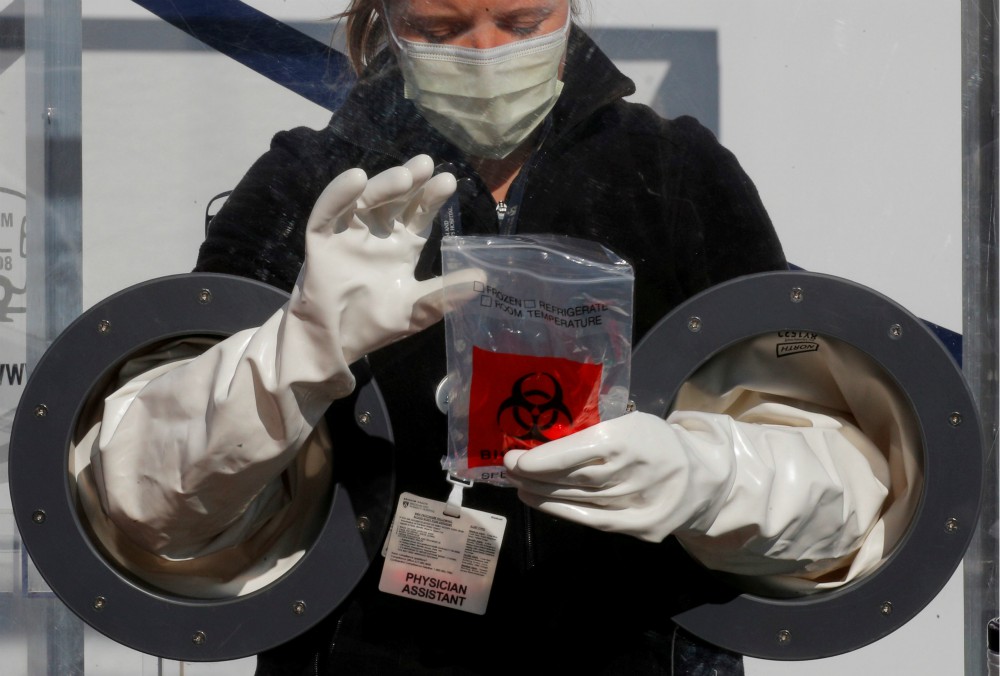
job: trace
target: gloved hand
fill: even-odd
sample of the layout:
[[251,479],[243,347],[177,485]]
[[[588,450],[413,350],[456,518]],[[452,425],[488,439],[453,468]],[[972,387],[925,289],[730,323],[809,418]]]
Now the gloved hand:
[[432,177],[434,166],[430,157],[421,154],[403,165],[383,172],[369,180],[361,169],[350,169],[333,180],[318,198],[307,224],[305,261],[293,290],[279,338],[294,358],[283,362],[283,379],[293,386],[304,382],[323,383],[330,400],[348,394],[355,385],[347,366],[370,351],[421,330],[442,319],[444,304],[444,282],[442,277],[416,282],[413,272],[434,216],[456,189],[455,177],[447,173]]
[[450,173],[432,177],[433,163],[428,156],[420,156],[369,179],[358,168],[346,171],[331,182],[318,199],[307,223],[305,262],[288,303],[261,327],[237,333],[182,365],[171,364],[135,378],[106,399],[99,439],[90,453],[105,513],[146,551],[179,558],[208,554],[240,541],[259,528],[274,506],[286,501],[279,476],[305,444],[331,402],[350,393],[355,384],[348,365],[368,352],[439,321],[445,308],[445,283],[462,284],[476,278],[475,271],[451,278],[415,281],[414,268],[435,214],[456,188]]
[[641,412],[629,413],[527,451],[508,451],[503,462],[522,502],[549,514],[606,531],[618,532],[657,542],[674,533],[684,544],[693,543],[697,558],[709,567],[745,575],[797,574],[832,567],[856,550],[876,521],[885,496],[888,470],[877,449],[862,436],[845,431],[841,420],[769,402],[750,414],[760,419],[782,420],[780,425],[738,422],[726,415],[683,411],[672,414],[667,420]]

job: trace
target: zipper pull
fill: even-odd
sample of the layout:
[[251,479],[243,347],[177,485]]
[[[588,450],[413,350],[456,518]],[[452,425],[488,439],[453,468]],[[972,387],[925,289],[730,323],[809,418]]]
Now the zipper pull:
[[508,208],[505,201],[499,201],[496,206],[496,213],[499,224],[502,224],[507,213]]

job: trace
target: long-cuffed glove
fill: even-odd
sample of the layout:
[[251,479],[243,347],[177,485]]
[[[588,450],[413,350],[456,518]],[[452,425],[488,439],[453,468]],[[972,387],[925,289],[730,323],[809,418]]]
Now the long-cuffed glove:
[[428,156],[420,156],[368,179],[361,169],[348,170],[331,182],[317,200],[307,225],[305,261],[288,303],[259,328],[240,332],[180,366],[173,364],[138,377],[107,398],[98,442],[92,450],[92,463],[105,512],[134,541],[146,550],[176,559],[204,555],[238,543],[256,531],[283,497],[280,475],[312,433],[331,401],[351,393],[355,383],[347,365],[367,353],[435,323],[444,314],[444,279],[416,280],[413,271],[434,215],[456,188],[451,174],[433,175],[433,162]]
[[883,456],[859,431],[830,416],[807,412],[783,404],[765,403],[743,416],[756,422],[738,422],[728,415],[685,411],[673,413],[667,420],[637,411],[526,451],[508,451],[503,462],[523,502],[544,512],[602,530],[627,534],[649,541],[659,541],[674,533],[708,567],[744,575],[817,574],[843,565],[843,559],[855,552],[877,519],[887,493],[888,471]]

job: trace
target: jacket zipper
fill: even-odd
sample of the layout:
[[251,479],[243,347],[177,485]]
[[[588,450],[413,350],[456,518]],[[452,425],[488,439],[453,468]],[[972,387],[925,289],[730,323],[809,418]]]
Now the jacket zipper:
[[525,503],[519,503],[524,517],[525,565],[525,569],[531,571],[535,565],[535,555],[533,537],[533,517],[530,509]]
[[[337,648],[340,634],[344,620],[344,616],[342,612],[337,619],[331,639],[327,647],[327,661],[328,665],[333,659]],[[315,676],[322,676],[320,670],[320,656],[318,652],[314,657],[314,672]]]
[[[527,183],[527,177],[541,158],[543,153],[542,149],[552,130],[553,119],[550,115],[545,118],[535,149],[525,162],[511,185],[507,196],[510,201],[501,201],[497,203],[497,212],[498,232],[502,235],[512,235],[516,234],[520,210]],[[524,557],[525,569],[531,571],[535,566],[536,557],[534,538],[533,516],[530,508],[525,503],[519,503],[523,514],[525,550]]]
[[[537,148],[524,164],[511,186],[508,195],[510,202],[503,200],[497,202],[496,206],[497,228],[498,233],[505,236],[516,234],[519,213],[529,171],[535,163],[540,153]],[[523,516],[524,560],[525,571],[535,568],[535,555],[533,517],[530,508],[523,503],[518,502]],[[540,149],[541,141],[547,136],[549,121],[544,129],[539,144]]]

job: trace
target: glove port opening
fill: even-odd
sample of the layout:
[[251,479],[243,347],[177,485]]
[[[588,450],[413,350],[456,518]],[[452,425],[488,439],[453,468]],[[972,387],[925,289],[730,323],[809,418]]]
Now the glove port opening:
[[[985,438],[975,402],[955,358],[929,326],[892,300],[857,283],[824,274],[788,270],[749,275],[713,286],[677,306],[644,336],[634,351],[631,395],[637,410],[665,417],[684,385],[718,354],[721,361],[704,372],[718,371],[727,357],[735,362],[723,379],[737,383],[753,366],[734,357],[757,340],[771,342],[768,357],[773,363],[792,363],[811,353],[809,334],[822,335],[849,357],[830,372],[837,382],[850,386],[859,403],[853,415],[859,427],[907,435],[906,452],[897,458],[890,503],[881,517],[896,520],[886,531],[885,549],[874,553],[875,568],[847,584],[813,594],[747,591],[746,575],[734,582],[732,599],[717,603],[707,602],[673,616],[675,622],[704,640],[748,656],[778,660],[810,660],[844,653],[870,644],[905,624],[925,607],[953,576],[974,534],[984,491]],[[898,425],[868,418],[888,409],[888,400],[901,402],[894,414],[907,422]],[[880,388],[885,401],[872,403]],[[883,440],[874,439],[876,447],[887,448]],[[852,375],[867,374],[854,383]]]
[[[76,478],[84,472],[90,457],[87,436],[103,402],[122,368],[147,369],[156,353],[193,354],[241,330],[260,326],[287,301],[287,294],[261,282],[212,273],[192,273],[150,280],[120,292],[85,311],[53,341],[30,375],[14,419],[9,452],[9,475],[13,512],[26,550],[48,587],[79,617],[106,636],[140,652],[179,661],[223,661],[254,655],[288,641],[309,629],[344,601],[367,570],[388,524],[393,478],[393,439],[387,411],[377,385],[362,363],[352,366],[358,385],[353,395],[330,406],[326,420],[336,417],[337,431],[346,429],[351,449],[362,447],[368,452],[355,454],[365,468],[352,479],[346,463],[328,461],[327,445],[304,451],[305,469],[295,480],[314,480],[314,489],[301,509],[312,516],[290,529],[287,550],[304,550],[284,567],[262,560],[257,566],[271,574],[253,585],[201,580],[171,583],[159,568],[150,573],[130,559],[120,530],[101,531],[101,520],[85,513],[100,504],[99,491]],[[267,547],[281,540],[263,524],[259,552],[262,559],[275,554]],[[181,562],[208,578],[196,563]]]
[[[786,494],[771,497],[765,524],[751,519],[741,525],[744,534],[719,532],[710,537],[681,540],[691,554],[710,568],[736,574],[729,582],[744,590],[764,597],[787,598],[829,591],[861,581],[888,561],[908,531],[919,508],[924,476],[924,437],[909,398],[892,375],[868,354],[842,340],[809,330],[787,329],[751,337],[725,348],[699,367],[680,388],[670,410],[690,410],[728,415],[736,422],[767,426],[776,432],[748,449],[756,454],[754,466],[773,468],[772,490]],[[731,543],[739,537],[764,539],[773,558],[761,563],[762,573],[754,569],[755,561],[728,561],[725,552],[713,552],[713,543]],[[804,503],[810,498],[830,501],[833,521],[823,519],[823,507]],[[816,540],[814,545],[797,549],[793,540]],[[835,520],[849,513],[842,528]]]
[[[127,579],[155,593],[190,599],[226,599],[243,596],[257,591],[287,575],[315,540],[322,526],[332,499],[330,438],[324,428],[316,431],[308,444],[281,476],[263,489],[261,499],[267,498],[270,515],[244,528],[247,536],[225,546],[209,543],[188,555],[161,555],[150,551],[143,543],[135,541],[107,515],[101,482],[90,459],[99,433],[104,399],[125,383],[151,368],[161,368],[193,358],[217,342],[219,338],[191,336],[154,345],[138,354],[129,355],[98,384],[87,398],[78,421],[68,457],[68,483],[81,525],[97,551]],[[145,453],[147,449],[137,448],[136,453]],[[219,538],[225,537],[225,531],[220,529]]]

